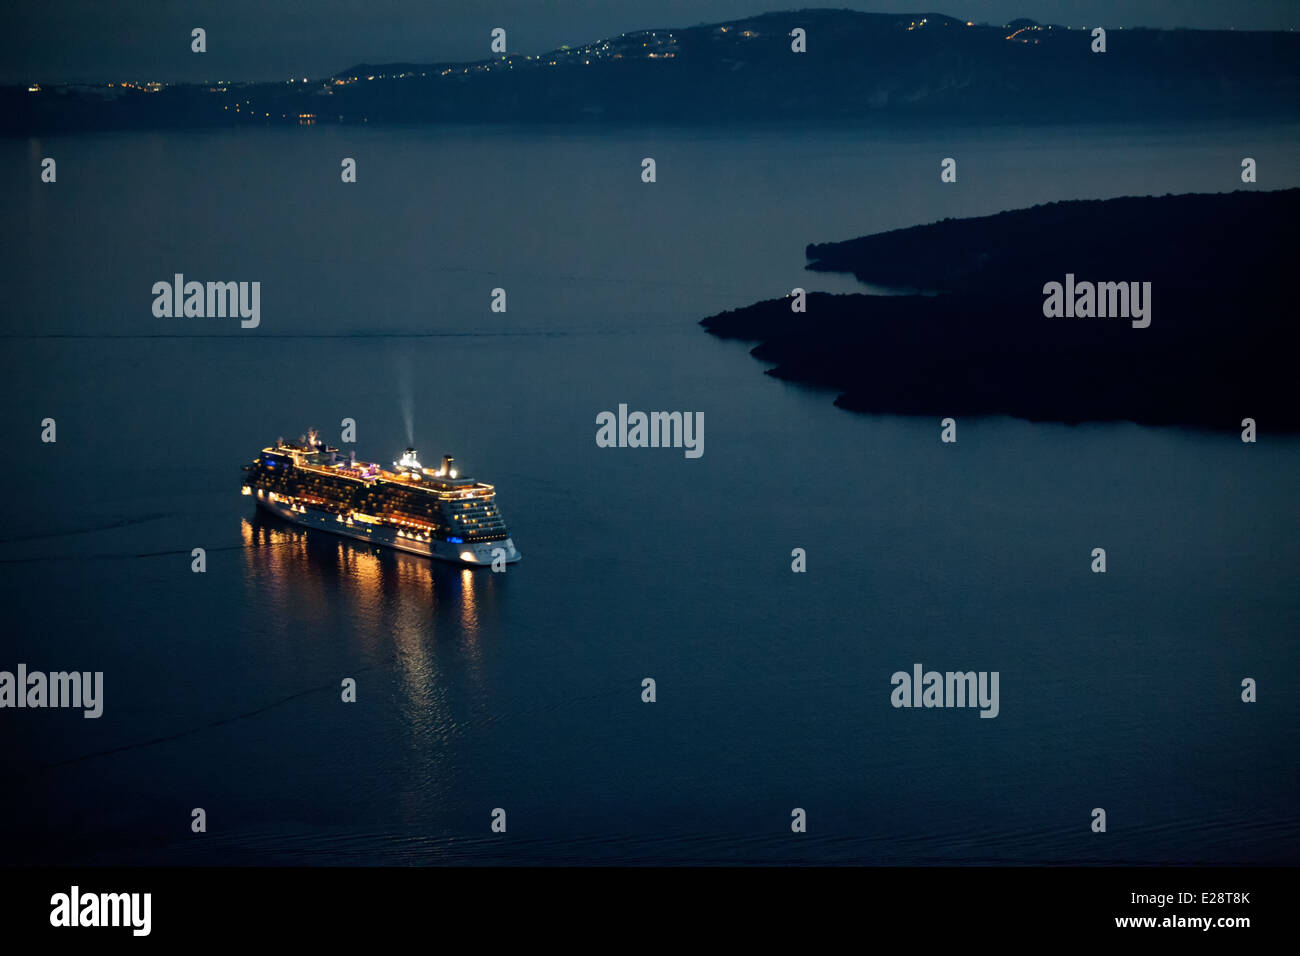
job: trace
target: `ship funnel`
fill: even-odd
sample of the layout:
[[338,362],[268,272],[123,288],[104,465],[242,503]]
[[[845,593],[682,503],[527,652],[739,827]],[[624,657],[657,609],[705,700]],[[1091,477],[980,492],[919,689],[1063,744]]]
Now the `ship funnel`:
[[449,476],[454,477],[453,472],[452,465],[455,459],[451,456],[445,455],[444,454],[440,474],[445,477]]

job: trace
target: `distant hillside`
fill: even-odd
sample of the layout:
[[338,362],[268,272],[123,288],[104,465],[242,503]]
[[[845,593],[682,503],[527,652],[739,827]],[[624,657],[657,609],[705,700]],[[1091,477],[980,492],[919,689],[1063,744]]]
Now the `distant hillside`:
[[[874,283],[939,291],[936,296],[810,295],[805,314],[793,313],[789,297],[705,318],[702,324],[715,335],[760,341],[753,356],[775,364],[769,375],[841,389],[836,405],[861,411],[927,415],[998,414],[1052,421],[1125,420],[1234,429],[1248,416],[1270,431],[1300,431],[1300,394],[1295,387],[1295,357],[1300,338],[1283,286],[1294,270],[1294,224],[1300,214],[1300,189],[1280,191],[1062,202],[976,219],[952,220],[835,243],[809,245],[810,270],[845,270]],[[1046,283],[1066,283],[1068,274],[1077,282],[1150,282],[1149,327],[1136,329],[1127,317],[1045,317]]]
[[[0,89],[0,129],[17,132],[56,128],[299,123],[423,123],[445,121],[526,122],[672,122],[990,120],[1034,122],[1263,116],[1300,117],[1300,35],[1290,33],[1109,29],[1106,53],[1092,53],[1090,31],[1019,21],[1005,27],[971,24],[938,14],[908,15],[809,10],[769,14],[721,24],[633,32],[535,56],[512,55],[470,63],[359,65],[315,82],[161,86],[153,89],[114,85]],[[807,53],[792,53],[790,33],[805,30]]]

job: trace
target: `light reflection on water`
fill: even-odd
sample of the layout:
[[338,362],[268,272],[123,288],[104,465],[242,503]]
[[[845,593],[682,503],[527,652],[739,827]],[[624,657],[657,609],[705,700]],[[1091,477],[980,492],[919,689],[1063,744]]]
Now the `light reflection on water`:
[[[258,511],[241,521],[246,593],[263,592],[263,604],[274,617],[274,632],[282,635],[346,628],[349,640],[357,642],[362,658],[373,662],[391,654],[401,692],[395,702],[408,729],[409,759],[425,762],[428,778],[441,777],[436,749],[461,731],[449,704],[449,679],[457,682],[453,693],[480,699],[485,638],[479,617],[493,615],[498,595],[498,576],[487,569],[469,569],[300,527]],[[458,665],[453,677],[440,664],[440,653],[454,645]],[[387,637],[392,647],[385,649],[375,646]]]

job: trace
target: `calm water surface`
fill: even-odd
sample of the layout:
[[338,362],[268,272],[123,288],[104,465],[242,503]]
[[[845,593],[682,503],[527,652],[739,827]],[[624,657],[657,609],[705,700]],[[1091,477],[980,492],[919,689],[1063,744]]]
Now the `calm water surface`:
[[[1297,129],[974,130],[956,134],[318,129],[0,140],[4,257],[0,594],[6,614],[0,668],[104,670],[106,712],[6,711],[0,861],[217,864],[688,862],[1020,863],[1300,861],[1297,671],[1300,441],[1264,434],[1253,447],[1230,436],[1120,424],[1065,427],[998,418],[961,421],[957,446],[938,442],[938,421],[845,413],[824,393],[772,381],[742,345],[706,336],[697,319],[799,287],[838,292],[862,289],[851,277],[804,273],[805,244],[1061,199],[1236,189],[1242,155],[1258,159],[1262,189],[1300,185]],[[494,483],[524,560],[502,576],[431,564],[258,518],[238,491],[240,467],[270,440],[318,426],[334,441],[343,416],[357,419],[359,456],[387,461],[412,439],[426,460],[453,453],[471,474]],[[179,271],[192,279],[261,281],[262,326],[243,332],[234,320],[154,319],[150,287]],[[918,662],[938,670],[999,670],[1001,714],[891,708],[889,675]],[[705,454],[595,447],[595,415],[618,406],[705,412]],[[58,158],[58,184],[42,187],[33,171],[46,154]],[[959,184],[938,184],[942,157],[959,158]],[[342,157],[358,159],[358,184],[338,182]],[[1106,547],[1108,574],[1089,574],[1089,552]],[[641,157],[656,157],[659,182],[639,182]],[[1091,808],[1108,810],[1109,833],[1089,832]],[[1244,676],[1259,680],[1258,704],[1238,700]],[[492,808],[508,810],[508,834],[489,833]],[[358,703],[339,702],[341,678],[357,678]],[[790,834],[791,808],[808,810],[808,833]],[[42,445],[38,422],[57,419],[58,444]],[[792,548],[807,549],[808,574],[790,573]],[[190,573],[191,548],[207,548],[207,573]],[[208,833],[189,832],[191,808],[207,810]],[[488,310],[494,287],[507,289],[508,313]],[[659,684],[654,706],[639,700],[644,676]]]

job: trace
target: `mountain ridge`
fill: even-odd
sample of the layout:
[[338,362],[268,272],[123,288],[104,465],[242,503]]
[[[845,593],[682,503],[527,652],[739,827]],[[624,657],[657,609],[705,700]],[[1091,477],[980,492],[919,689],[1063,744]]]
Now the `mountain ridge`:
[[[1277,283],[1293,269],[1292,224],[1300,213],[1300,189],[1053,202],[985,217],[954,219],[808,247],[811,269],[850,272],[864,281],[936,292],[930,295],[808,294],[805,313],[795,313],[789,296],[709,316],[700,323],[718,337],[757,341],[751,355],[772,365],[773,377],[839,390],[836,404],[854,411],[935,416],[1004,414],[1036,421],[1122,421],[1233,430],[1248,416],[1275,431],[1300,432],[1300,397],[1293,387],[1292,363],[1300,338]],[[1076,283],[1145,283],[1147,328],[1124,316],[1049,317],[1049,283]]]
[[[782,12],[689,27],[640,30],[535,55],[510,53],[471,62],[356,66],[312,82],[64,86],[34,91],[12,87],[0,88],[1,129],[12,132],[67,128],[272,125],[281,123],[596,122],[674,123],[987,121],[1058,122],[1265,117],[1300,118],[1300,34],[1279,32],[1118,29],[1108,31],[1106,53],[1093,53],[1091,31],[1018,20],[1015,28],[965,22],[940,13],[917,15],[814,9]],[[805,30],[806,52],[794,52],[791,32]]]

